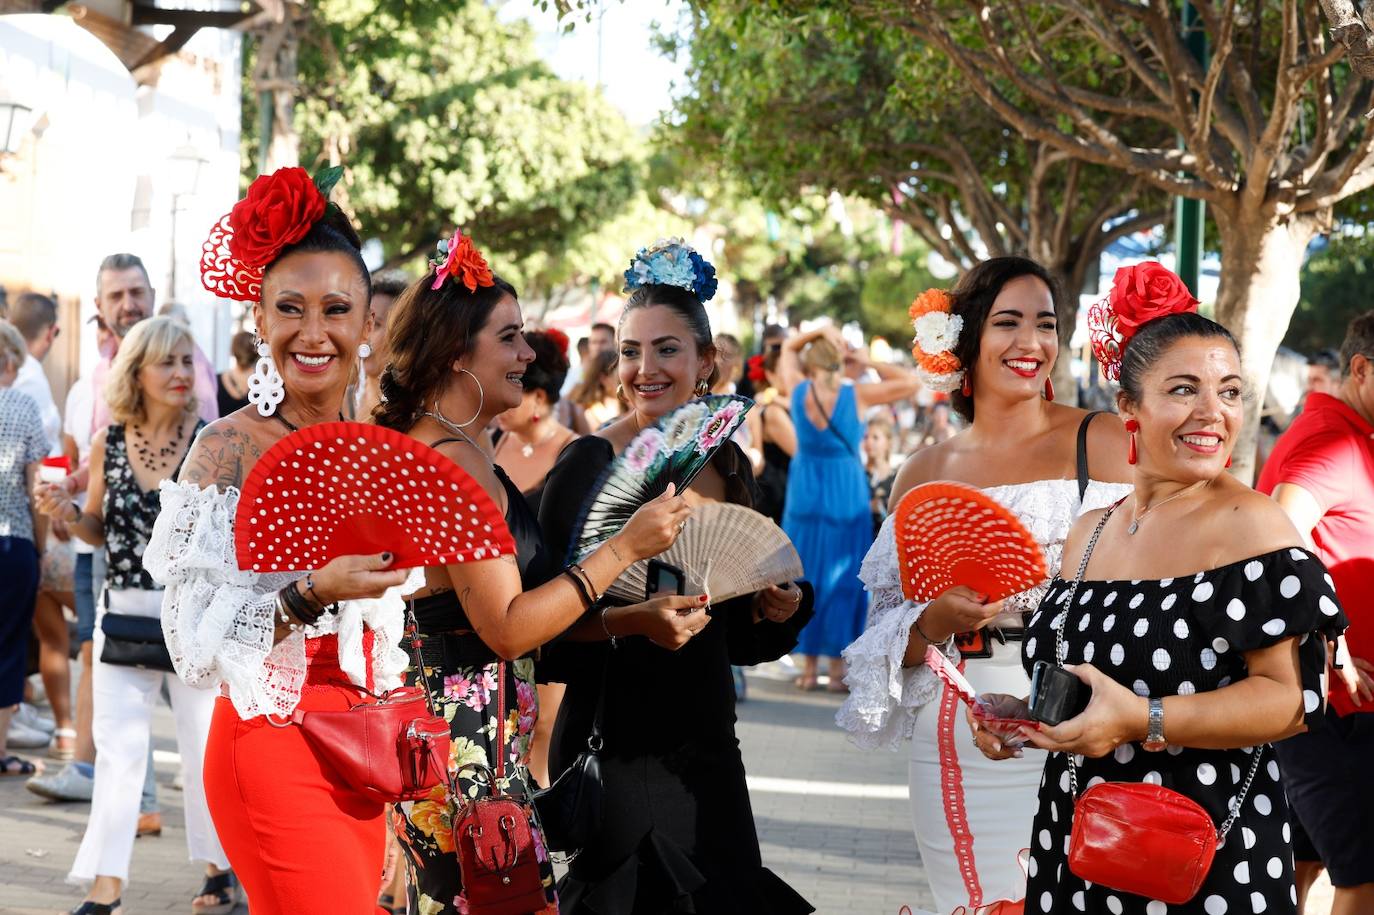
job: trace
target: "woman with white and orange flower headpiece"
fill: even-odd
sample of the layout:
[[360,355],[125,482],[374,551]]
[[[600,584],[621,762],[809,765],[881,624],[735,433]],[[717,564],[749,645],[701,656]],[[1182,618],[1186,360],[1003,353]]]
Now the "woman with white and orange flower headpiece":
[[[928,646],[936,645],[958,664],[978,691],[1026,695],[1029,683],[1021,669],[1019,645],[1028,612],[1037,605],[1041,587],[992,604],[966,587],[954,587],[929,603],[905,600],[900,584],[893,520],[889,515],[859,573],[873,599],[865,632],[845,650],[850,694],[836,717],[858,746],[898,748],[904,739],[911,739],[910,798],[916,836],[939,911],[985,906],[1020,899],[1025,881],[1016,859],[1029,837],[1044,754],[1027,748],[1023,758],[995,765],[978,752],[956,696],[922,663]],[[951,393],[954,407],[970,424],[954,437],[916,452],[899,471],[891,496],[892,507],[915,485],[947,479],[979,487],[1015,512],[1042,547],[1053,571],[1070,524],[1083,509],[1106,504],[1127,491],[1126,435],[1115,416],[1097,416],[1054,402],[1050,375],[1059,353],[1057,284],[1045,268],[1023,257],[1000,257],[978,264],[949,292],[927,290],[912,305],[918,371],[927,387]]]

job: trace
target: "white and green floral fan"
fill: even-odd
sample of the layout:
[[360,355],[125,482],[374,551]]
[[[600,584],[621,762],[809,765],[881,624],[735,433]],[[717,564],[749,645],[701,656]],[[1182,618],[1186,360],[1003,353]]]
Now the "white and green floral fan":
[[639,507],[662,494],[672,482],[679,493],[686,489],[719,448],[727,442],[754,403],[748,399],[733,395],[709,395],[683,404],[640,432],[606,469],[580,513],[569,550],[569,560],[580,561],[610,537],[620,531]]
[[[744,505],[713,502],[695,508],[675,543],[656,558],[682,570],[686,577],[686,594],[706,593],[714,604],[773,585],[795,580],[803,577],[803,568],[799,555],[788,537],[772,519]],[[621,599],[636,602],[644,599],[648,582],[648,560],[641,560],[633,564],[607,589],[608,593]]]

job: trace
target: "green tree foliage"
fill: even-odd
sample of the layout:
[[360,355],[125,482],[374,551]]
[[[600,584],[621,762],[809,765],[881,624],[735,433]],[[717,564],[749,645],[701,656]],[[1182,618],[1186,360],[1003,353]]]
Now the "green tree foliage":
[[1374,308],[1374,233],[1367,231],[1361,236],[1334,235],[1326,249],[1310,257],[1303,268],[1301,278],[1301,297],[1282,345],[1310,355],[1318,349],[1339,347],[1351,319]]
[[[580,259],[596,251],[595,238],[625,212],[645,211],[643,141],[597,89],[558,79],[537,55],[530,26],[524,22],[502,23],[486,3],[399,3],[382,0],[322,0],[311,5],[298,56],[299,88],[295,116],[303,165],[345,164],[347,173],[339,193],[367,235],[382,240],[389,265],[421,263],[438,239],[458,226],[472,233],[499,271],[521,284],[547,288],[570,280]],[[607,265],[591,263],[591,276]]]

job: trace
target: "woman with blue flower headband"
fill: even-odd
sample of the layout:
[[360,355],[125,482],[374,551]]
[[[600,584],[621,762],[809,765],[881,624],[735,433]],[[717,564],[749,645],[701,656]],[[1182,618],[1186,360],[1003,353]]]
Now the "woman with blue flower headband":
[[[814,909],[762,863],[734,722],[736,701],[731,666],[773,660],[790,651],[810,614],[809,589],[795,582],[718,603],[706,612],[678,618],[689,622],[686,631],[637,627],[631,615],[586,618],[544,656],[568,684],[550,751],[550,772],[555,777],[585,748],[604,685],[602,775],[606,800],[601,829],[572,862],[558,889],[562,915],[647,915],[672,912],[806,914]],[[540,518],[548,547],[557,555],[567,551],[579,509],[605,469],[644,427],[709,390],[715,370],[713,338],[703,302],[716,292],[715,268],[676,238],[639,251],[626,275],[628,299],[617,334],[618,376],[629,411],[606,428],[570,443],[547,479]],[[683,494],[690,504],[718,501],[752,505],[756,490],[749,462],[737,445],[729,441]]]

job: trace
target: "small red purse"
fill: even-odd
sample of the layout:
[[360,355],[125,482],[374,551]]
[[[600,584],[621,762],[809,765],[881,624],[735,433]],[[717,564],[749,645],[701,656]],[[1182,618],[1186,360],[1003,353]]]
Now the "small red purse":
[[[1207,876],[1215,856],[1238,817],[1256,775],[1264,747],[1252,748],[1252,761],[1247,778],[1226,819],[1218,830],[1208,812],[1192,799],[1176,791],[1150,783],[1100,783],[1079,794],[1075,755],[1066,753],[1071,796],[1075,798],[1068,862],[1071,873],[1086,881],[1174,905],[1183,904],[1194,898]],[[1074,599],[1101,531],[1120,501],[1103,513],[1085,549],[1064,605],[1069,608],[1075,607]],[[1069,613],[1067,609],[1060,615],[1056,635],[1056,662],[1062,666],[1066,655],[1064,635]]]
[[[401,687],[376,697],[376,702],[357,704],[346,710],[294,710],[289,721],[297,724],[314,750],[338,771],[350,787],[359,793],[388,804],[423,798],[446,779],[450,744],[449,723],[431,714],[423,691],[415,687]],[[349,683],[350,687],[375,696],[364,688]]]
[[[489,796],[465,799],[454,817],[452,835],[459,863],[464,893],[471,915],[527,915],[545,910],[548,906],[542,881],[536,842],[542,847],[542,838],[536,838],[537,827],[531,802],[501,792],[499,785],[505,771],[506,661],[499,661],[497,675],[498,680],[495,725],[496,764],[494,770],[482,765],[466,766],[486,773]],[[455,803],[462,797],[455,783],[449,790]]]

